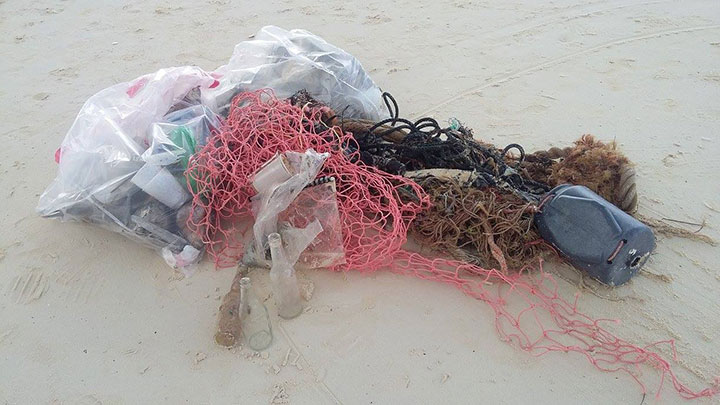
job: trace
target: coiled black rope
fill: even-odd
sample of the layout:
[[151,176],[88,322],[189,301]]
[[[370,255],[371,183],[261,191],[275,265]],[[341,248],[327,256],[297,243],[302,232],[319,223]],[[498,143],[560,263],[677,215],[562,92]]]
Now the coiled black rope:
[[[470,130],[462,126],[442,128],[434,118],[426,117],[413,121],[399,117],[398,103],[392,95],[386,92],[381,95],[391,117],[375,123],[364,133],[355,135],[362,161],[391,173],[402,174],[407,170],[433,169],[438,168],[468,170],[478,173],[475,186],[480,187],[491,186],[509,188],[528,200],[536,200],[550,189],[548,185],[525,178],[516,170],[525,159],[524,147],[516,143],[509,144],[502,150],[481,144],[475,141]],[[506,155],[513,149],[520,152],[513,169],[506,162]],[[400,131],[406,135],[398,142],[389,142],[385,140],[386,135]],[[375,132],[384,127],[390,128]]]

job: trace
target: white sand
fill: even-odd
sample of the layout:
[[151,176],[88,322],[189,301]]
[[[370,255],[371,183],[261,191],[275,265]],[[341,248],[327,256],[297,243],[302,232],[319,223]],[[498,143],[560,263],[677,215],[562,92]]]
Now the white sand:
[[[227,60],[234,45],[265,24],[309,29],[357,56],[379,85],[396,95],[403,115],[430,114],[441,120],[454,115],[472,127],[479,138],[499,144],[518,142],[530,149],[564,146],[585,132],[618,142],[638,167],[642,214],[706,223],[703,232],[720,240],[720,3],[713,0],[664,1],[510,2],[496,0],[432,2],[369,0],[356,5],[341,1],[230,2],[140,1],[123,6],[109,1],[0,1],[1,144],[0,169],[0,403],[19,404],[42,403],[260,403],[288,398],[291,403],[641,403],[640,389],[627,375],[599,373],[580,356],[556,354],[536,358],[498,341],[490,309],[451,287],[385,273],[375,275],[306,273],[316,287],[309,312],[292,321],[274,323],[276,340],[265,356],[219,348],[213,342],[218,304],[234,274],[231,270],[217,272],[206,262],[201,273],[180,281],[156,253],[100,228],[41,219],[33,212],[38,196],[56,174],[53,154],[83,102],[100,88],[172,65],[195,64],[210,70]],[[720,373],[720,273],[717,266],[720,248],[685,240],[661,238],[647,270],[671,277],[669,282],[641,275],[624,287],[601,293],[625,299],[610,301],[583,292],[579,306],[593,316],[623,319],[613,330],[639,345],[674,337],[680,361],[675,370],[695,389],[704,388]],[[289,348],[301,354],[296,366],[279,367]],[[660,403],[680,401],[666,382]],[[561,281],[561,290],[568,299],[577,291],[574,285]],[[645,377],[657,383],[655,371],[645,369]],[[26,291],[12,287],[31,278]],[[654,403],[654,384],[645,403]],[[266,286],[264,275],[253,276]]]

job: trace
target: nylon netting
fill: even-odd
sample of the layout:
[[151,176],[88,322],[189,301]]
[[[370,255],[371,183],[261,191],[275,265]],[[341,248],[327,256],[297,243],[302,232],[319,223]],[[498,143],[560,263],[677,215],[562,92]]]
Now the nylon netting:
[[[552,352],[579,353],[602,372],[627,372],[647,392],[642,370],[648,366],[659,372],[658,396],[665,381],[669,379],[674,389],[683,397],[688,399],[713,396],[718,392],[717,385],[695,392],[679,381],[670,364],[676,357],[674,340],[661,341],[644,346],[635,345],[616,336],[603,326],[616,320],[591,318],[577,310],[577,294],[571,303],[560,296],[555,279],[542,269],[542,261],[534,262],[515,272],[487,269],[461,261],[427,257],[401,248],[407,240],[408,227],[417,214],[429,206],[428,196],[418,185],[407,179],[380,171],[359,161],[356,150],[352,134],[320,125],[322,116],[328,112],[320,108],[300,108],[278,99],[268,89],[240,94],[234,99],[227,121],[206,146],[191,159],[187,173],[197,184],[193,197],[193,208],[204,214],[199,220],[191,216],[188,225],[197,231],[206,244],[208,253],[219,267],[234,266],[243,254],[241,220],[251,215],[250,198],[254,193],[249,181],[255,171],[278,152],[291,151],[303,152],[309,148],[330,153],[321,175],[336,177],[337,195],[347,262],[342,268],[369,272],[388,267],[395,272],[453,285],[468,295],[488,304],[494,312],[496,329],[501,339],[537,357]],[[662,354],[662,345],[668,345],[670,356]]]
[[578,293],[571,303],[560,296],[557,283],[551,274],[544,271],[541,259],[524,267],[518,272],[504,273],[495,269],[487,269],[460,261],[437,258],[433,259],[400,249],[395,255],[392,270],[398,273],[413,275],[422,279],[442,282],[453,285],[468,295],[488,304],[494,312],[496,329],[502,340],[536,356],[541,356],[551,352],[577,353],[582,355],[601,372],[626,372],[641,386],[643,394],[647,392],[642,370],[644,365],[656,369],[660,375],[656,393],[658,398],[665,381],[669,379],[673,387],[683,398],[692,399],[717,395],[720,381],[717,377],[713,386],[695,392],[680,381],[673,370],[668,356],[661,353],[661,346],[665,345],[670,350],[672,361],[677,362],[674,339],[659,341],[643,346],[638,346],[618,337],[602,325],[620,322],[614,319],[594,319],[578,311],[577,305]]
[[199,232],[217,266],[224,267],[236,265],[243,252],[243,247],[239,220],[251,215],[250,197],[256,194],[251,185],[251,176],[278,152],[292,151],[303,152],[310,148],[318,152],[329,152],[330,156],[325,162],[321,175],[335,177],[347,266],[353,270],[372,271],[390,264],[393,254],[405,243],[409,224],[419,212],[429,205],[429,199],[420,186],[404,177],[386,174],[373,167],[355,163],[358,159],[358,153],[345,153],[355,141],[350,133],[344,133],[338,128],[321,128],[318,124],[325,110],[321,108],[298,108],[283,100],[277,100],[269,89],[241,94],[235,98],[225,125],[189,163],[187,174],[198,184],[193,196],[193,209],[206,213],[199,221],[190,220],[189,226]]

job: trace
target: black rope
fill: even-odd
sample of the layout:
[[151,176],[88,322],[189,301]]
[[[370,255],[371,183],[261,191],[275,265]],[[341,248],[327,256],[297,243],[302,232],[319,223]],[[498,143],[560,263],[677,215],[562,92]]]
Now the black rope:
[[[508,187],[527,200],[534,201],[551,189],[548,185],[525,178],[516,170],[525,159],[525,151],[521,145],[514,143],[508,145],[502,150],[480,144],[473,139],[472,132],[463,126],[442,128],[434,118],[426,117],[413,121],[400,117],[398,103],[391,94],[384,92],[382,98],[390,117],[377,122],[364,133],[355,135],[362,161],[386,171],[397,174],[403,174],[408,170],[443,168],[450,169],[471,170],[478,174],[474,185],[478,187]],[[515,148],[520,155],[514,167],[510,167],[505,160],[508,153]],[[389,142],[385,140],[386,135],[400,131],[406,135],[400,142]],[[380,131],[384,126],[389,128]]]

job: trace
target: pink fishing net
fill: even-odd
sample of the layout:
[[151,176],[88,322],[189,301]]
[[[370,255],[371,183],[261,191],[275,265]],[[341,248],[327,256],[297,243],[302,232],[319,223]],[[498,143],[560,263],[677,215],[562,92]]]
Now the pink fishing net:
[[649,366],[656,369],[660,375],[656,393],[658,397],[667,378],[681,397],[688,399],[710,397],[718,393],[719,379],[714,380],[714,386],[695,392],[680,381],[673,370],[669,359],[658,350],[661,345],[667,345],[672,355],[672,361],[677,361],[674,340],[659,341],[643,346],[635,345],[611,333],[603,325],[620,322],[614,319],[594,319],[578,311],[577,305],[578,293],[570,303],[559,295],[557,283],[553,277],[542,269],[542,261],[529,265],[515,273],[504,273],[495,269],[486,269],[460,261],[441,259],[430,259],[419,254],[401,250],[396,253],[392,270],[399,273],[413,275],[419,278],[451,284],[470,296],[487,303],[494,310],[496,329],[501,339],[535,356],[539,356],[552,352],[574,352],[582,355],[599,370],[607,372],[625,372],[641,386],[643,394],[647,392],[642,370],[643,366]]
[[250,198],[254,193],[249,181],[256,170],[278,152],[291,151],[303,152],[310,148],[330,154],[320,175],[335,177],[346,261],[342,268],[369,272],[384,268],[400,273],[453,285],[468,295],[486,303],[494,310],[496,330],[503,340],[538,357],[551,352],[579,353],[600,370],[610,372],[625,372],[638,382],[645,393],[648,376],[641,378],[643,366],[656,369],[659,373],[658,394],[667,378],[683,398],[710,397],[718,392],[717,386],[695,392],[680,382],[673,371],[668,356],[661,354],[660,345],[668,345],[675,361],[674,341],[669,340],[638,347],[618,337],[602,326],[616,320],[594,319],[577,311],[577,295],[571,303],[559,296],[556,282],[550,274],[542,270],[542,262],[531,264],[514,273],[483,268],[460,261],[430,258],[402,249],[410,223],[429,203],[428,197],[418,185],[407,179],[382,172],[359,162],[353,138],[351,134],[321,125],[321,117],[329,112],[320,108],[298,108],[283,100],[276,99],[270,90],[242,93],[235,98],[225,125],[191,161],[186,174],[198,184],[193,195],[193,208],[204,215],[189,218],[189,225],[200,234],[218,267],[234,266],[243,254],[241,219],[251,215]]
[[358,152],[346,153],[355,142],[351,134],[342,132],[339,128],[324,128],[319,123],[325,110],[317,108],[300,109],[283,100],[277,100],[269,89],[241,94],[235,98],[225,125],[190,162],[187,173],[197,184],[193,197],[193,209],[206,213],[198,220],[191,219],[189,226],[199,232],[217,266],[224,267],[236,265],[243,253],[242,230],[238,224],[241,219],[251,215],[250,197],[256,194],[249,181],[257,169],[279,152],[290,151],[303,152],[310,148],[320,153],[329,152],[330,156],[325,162],[321,175],[335,177],[338,203],[343,234],[347,268],[363,271],[373,271],[391,263],[393,255],[406,241],[409,224],[421,210],[428,206],[429,200],[419,185],[405,178],[384,173],[372,167],[356,163]]

